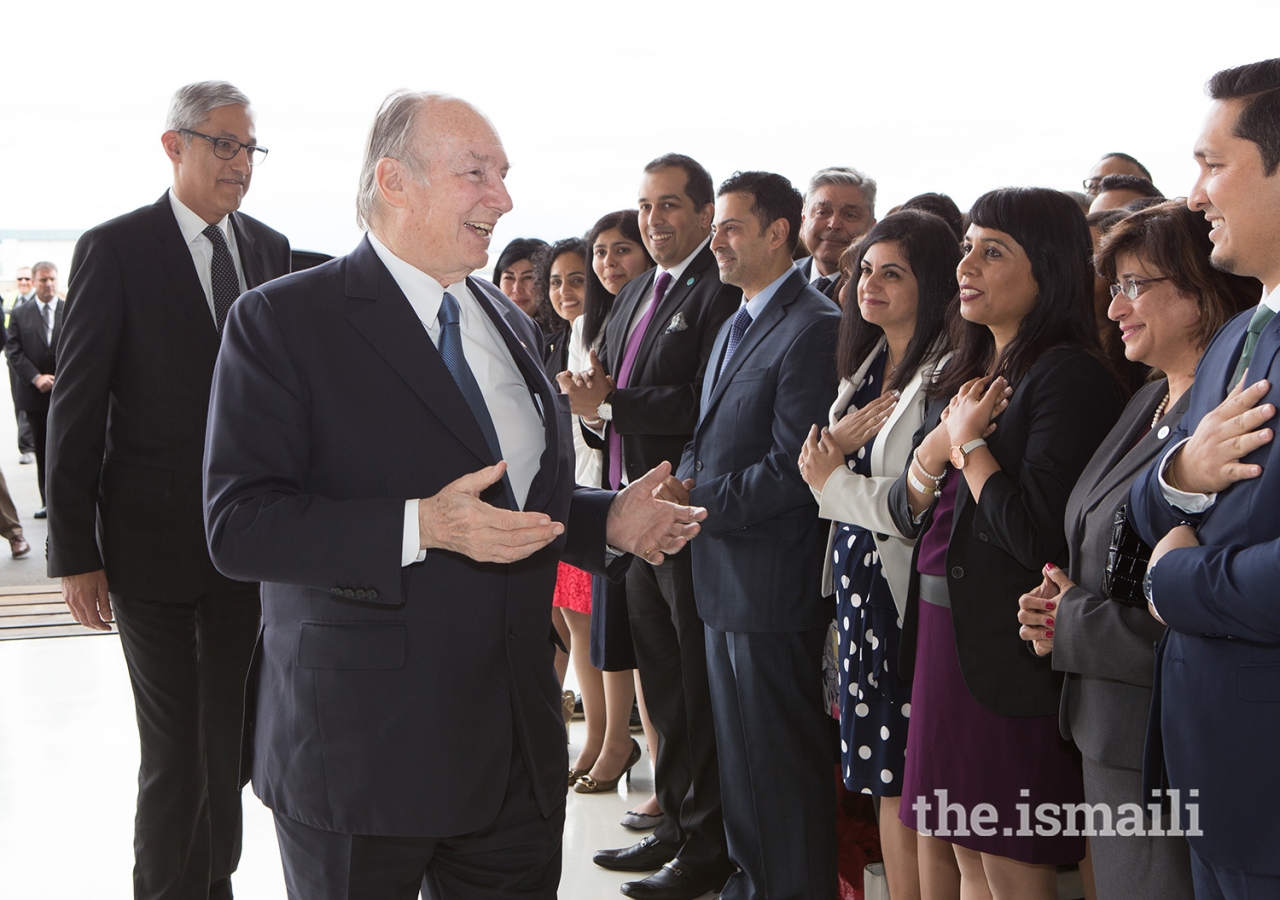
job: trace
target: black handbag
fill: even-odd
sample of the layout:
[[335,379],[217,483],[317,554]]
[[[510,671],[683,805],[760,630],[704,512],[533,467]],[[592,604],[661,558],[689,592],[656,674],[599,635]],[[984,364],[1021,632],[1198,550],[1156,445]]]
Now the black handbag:
[[1111,532],[1107,562],[1103,579],[1103,591],[1106,597],[1125,606],[1146,608],[1147,604],[1143,589],[1143,583],[1152,548],[1146,544],[1129,523],[1126,504],[1115,511]]

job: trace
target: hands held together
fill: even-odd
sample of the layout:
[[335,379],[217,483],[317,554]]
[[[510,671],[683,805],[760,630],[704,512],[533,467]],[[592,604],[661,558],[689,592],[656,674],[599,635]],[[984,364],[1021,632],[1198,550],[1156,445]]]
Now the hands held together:
[[798,464],[801,476],[809,486],[821,492],[832,472],[845,464],[846,457],[860,449],[881,430],[895,408],[900,395],[898,391],[890,391],[860,408],[847,413],[831,428],[814,425],[801,449]]

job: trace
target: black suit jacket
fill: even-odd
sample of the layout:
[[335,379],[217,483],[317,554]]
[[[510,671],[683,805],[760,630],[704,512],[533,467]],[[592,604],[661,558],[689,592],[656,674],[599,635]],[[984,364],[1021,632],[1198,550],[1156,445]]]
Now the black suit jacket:
[[[1057,348],[1042,356],[1019,381],[987,444],[1000,467],[987,481],[976,504],[962,474],[948,467],[947,478],[960,478],[946,561],[948,583],[959,662],[968,690],[978,702],[994,713],[1007,716],[1048,716],[1058,711],[1063,675],[1052,670],[1051,659],[1036,657],[1019,637],[1018,598],[1041,582],[1044,563],[1052,562],[1064,568],[1068,561],[1064,519],[1066,504],[1079,476],[1119,416],[1124,404],[1120,389],[1107,367],[1097,358],[1075,349]],[[919,605],[917,540],[899,659],[900,676],[910,679],[914,668]],[[890,511],[902,535],[915,538],[924,533],[932,521],[932,509],[916,524],[909,509],[905,471],[890,491]],[[948,398],[931,400],[913,443],[916,448],[938,423]]]
[[[74,252],[47,437],[48,573],[52,578],[105,568],[111,591],[136,598],[160,600],[207,587],[221,579],[210,561],[203,528],[201,474],[210,385],[221,338],[166,192],[157,202],[90,229],[79,239]],[[285,237],[246,215],[230,215],[247,285],[254,287],[289,271],[289,244]]]
[[26,303],[14,309],[10,316],[5,351],[16,379],[14,397],[16,409],[28,412],[41,412],[49,410],[50,392],[41,392],[31,382],[41,374],[55,374],[55,351],[62,328],[64,301],[57,298],[54,302],[54,324],[51,341],[46,339],[47,330],[43,314],[43,305],[37,301]]
[[[813,258],[809,256],[796,261],[795,265],[800,271],[806,280],[811,284],[813,283],[811,279],[812,272]],[[822,293],[834,302],[839,303],[837,294],[840,278],[838,271],[834,276],[828,276],[832,279]]]
[[[742,294],[738,288],[721,283],[715,258],[708,244],[692,260],[678,281],[669,287],[653,317],[639,347],[627,387],[613,392],[611,399],[613,418],[609,426],[622,436],[624,461],[628,481],[638,478],[665,459],[675,468],[698,420],[703,377],[718,330],[739,305]],[[606,327],[600,358],[607,371],[616,375],[625,351],[630,325],[639,306],[652,295],[658,271],[656,267],[629,282],[618,295]],[[605,446],[592,432],[583,430],[590,445]]]
[[482,432],[435,346],[397,284],[366,239],[351,254],[244,294],[228,318],[211,400],[206,475],[208,537],[215,562],[229,577],[262,581],[263,629],[255,663],[260,673],[256,712],[250,710],[254,789],[269,807],[310,825],[341,833],[436,836],[469,833],[491,822],[502,804],[513,748],[520,747],[545,814],[565,803],[566,747],[550,633],[551,604],[559,557],[603,574],[605,521],[613,493],[575,488],[569,406],[543,375],[538,327],[493,286],[471,277],[467,284],[496,326],[544,413],[545,450],[524,506],[567,524],[566,535],[530,557],[510,565],[480,563],[451,552],[431,550],[422,563],[400,566],[405,500],[430,496],[458,477],[495,462]]

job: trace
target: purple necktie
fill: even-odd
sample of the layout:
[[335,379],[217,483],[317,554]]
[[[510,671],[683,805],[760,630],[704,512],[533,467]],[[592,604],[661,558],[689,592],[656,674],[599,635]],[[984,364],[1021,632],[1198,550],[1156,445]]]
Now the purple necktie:
[[[652,301],[649,308],[633,330],[627,344],[615,381],[615,389],[621,389],[627,386],[641,344],[651,321],[672,279],[670,272],[663,271],[658,275],[655,283]],[[609,483],[613,490],[620,490],[622,471],[622,453],[621,440],[615,429],[610,428],[608,433]]]

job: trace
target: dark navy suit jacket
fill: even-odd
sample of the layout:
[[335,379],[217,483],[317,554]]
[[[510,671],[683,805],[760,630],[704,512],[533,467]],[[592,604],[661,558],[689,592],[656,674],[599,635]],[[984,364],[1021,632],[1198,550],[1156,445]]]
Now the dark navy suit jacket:
[[689,502],[709,510],[697,540],[691,546],[698,612],[707,626],[722,632],[796,632],[827,627],[834,611],[821,592],[822,559],[828,528],[817,518],[817,504],[797,468],[798,455],[812,424],[826,422],[828,406],[838,384],[833,360],[841,312],[793,270],[748,329],[724,371],[715,378],[733,318],[724,323],[714,344],[703,383],[699,421],[682,458],[679,477],[696,479]]
[[479,426],[409,302],[366,239],[350,255],[250,291],[237,300],[226,326],[212,394],[206,468],[207,527],[213,560],[228,576],[263,582],[263,627],[255,661],[260,681],[249,718],[254,790],[270,808],[312,826],[342,833],[433,837],[469,833],[491,822],[502,805],[512,752],[522,752],[544,814],[564,803],[565,739],[550,634],[551,600],[560,556],[601,572],[609,492],[574,489],[569,409],[542,373],[539,331],[492,286],[473,278],[467,283],[499,330],[544,414],[546,449],[524,505],[567,524],[567,535],[525,560],[508,565],[479,563],[452,552],[431,550],[423,562],[401,568],[404,501],[433,495],[452,480],[494,462]]
[[[1152,579],[1154,604],[1169,627],[1157,664],[1148,757],[1148,781],[1157,784],[1160,740],[1170,785],[1182,789],[1182,802],[1199,802],[1202,837],[1189,837],[1194,849],[1209,861],[1250,872],[1280,875],[1280,777],[1276,773],[1276,752],[1280,745],[1280,441],[1273,440],[1242,459],[1263,466],[1262,476],[1231,485],[1202,516],[1190,516],[1171,507],[1162,497],[1155,465],[1135,482],[1130,495],[1131,518],[1137,530],[1152,546],[1183,519],[1196,523],[1200,547],[1174,550],[1157,562]],[[1197,424],[1225,398],[1253,310],[1239,314],[1218,333],[1199,363],[1188,409],[1169,441],[1170,447],[1195,431]],[[1271,386],[1262,402],[1280,406],[1280,320],[1277,316],[1263,331],[1249,367],[1246,384],[1267,378]],[[1188,798],[1189,789],[1199,789],[1199,798]],[[1264,427],[1278,428],[1275,416]]]

